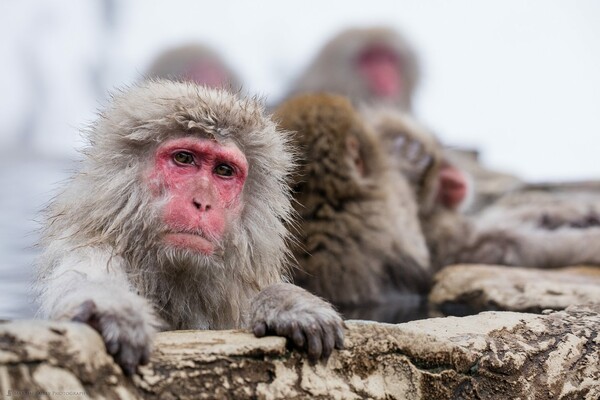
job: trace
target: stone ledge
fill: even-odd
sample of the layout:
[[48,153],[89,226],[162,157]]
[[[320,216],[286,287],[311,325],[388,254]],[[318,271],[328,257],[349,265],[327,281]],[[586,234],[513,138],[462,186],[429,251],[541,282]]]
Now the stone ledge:
[[130,379],[126,378],[105,352],[100,337],[91,329],[81,324],[37,321],[17,321],[0,324],[0,391],[7,398],[32,398],[28,394],[18,397],[18,391],[58,393],[46,398],[65,399],[203,399],[223,398],[228,399],[331,399],[496,399],[517,398],[546,399],[598,399],[600,395],[600,304],[570,307],[566,310],[542,315],[507,312],[487,312],[475,316],[436,318],[395,325],[358,321],[348,321],[346,349],[334,352],[327,364],[310,365],[300,352],[288,350],[283,338],[272,337],[257,339],[245,331],[187,331],[165,332],[158,335],[151,363],[140,370],[140,375]]
[[435,284],[429,296],[429,303],[434,315],[453,315],[458,316],[475,314],[484,311],[513,311],[539,313],[547,309],[562,310],[571,305],[594,302],[600,304],[600,268],[583,266],[554,269],[539,269],[485,265],[457,265],[444,268],[435,277]]

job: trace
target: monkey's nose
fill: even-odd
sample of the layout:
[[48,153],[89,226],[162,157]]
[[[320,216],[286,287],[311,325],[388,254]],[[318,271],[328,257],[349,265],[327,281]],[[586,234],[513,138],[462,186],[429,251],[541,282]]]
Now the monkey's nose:
[[211,205],[206,203],[204,203],[196,199],[193,199],[193,203],[196,209],[200,211],[204,211],[205,212],[210,210],[211,209]]

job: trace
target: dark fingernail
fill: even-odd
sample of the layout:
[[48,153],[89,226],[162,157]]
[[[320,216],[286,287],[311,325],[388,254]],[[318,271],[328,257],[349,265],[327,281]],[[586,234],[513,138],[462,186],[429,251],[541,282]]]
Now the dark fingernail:
[[262,337],[266,335],[266,324],[263,322],[259,322],[255,324],[253,328],[253,332],[256,337]]
[[344,332],[340,327],[336,328],[335,343],[335,348],[339,349],[343,349],[344,347]]
[[136,367],[134,364],[128,363],[126,363],[121,366],[123,371],[126,376],[132,376],[136,371]]
[[96,305],[94,301],[90,300],[86,300],[78,306],[74,316],[73,315],[72,321],[77,322],[81,322],[86,323],[92,316],[96,311]]
[[305,339],[303,334],[301,330],[300,329],[296,329],[293,333],[293,340],[296,347],[300,348],[304,347],[305,343]]
[[140,359],[140,364],[143,365],[149,364],[148,363],[150,358],[150,354],[148,350],[144,350]]
[[107,352],[112,355],[116,355],[119,350],[119,343],[116,341],[108,341],[110,342],[106,342],[106,344]]
[[325,346],[323,348],[323,354],[321,354],[321,358],[324,360],[327,360],[333,351],[333,347]]
[[320,358],[322,351],[322,346],[321,339],[318,335],[314,334],[308,337],[308,351],[309,359],[314,362],[315,362]]

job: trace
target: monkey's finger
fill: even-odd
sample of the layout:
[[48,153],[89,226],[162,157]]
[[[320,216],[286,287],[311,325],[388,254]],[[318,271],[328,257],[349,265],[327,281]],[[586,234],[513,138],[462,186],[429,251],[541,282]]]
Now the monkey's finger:
[[126,376],[133,376],[135,373],[137,369],[137,367],[136,365],[132,363],[127,363],[123,362],[121,363],[120,364],[121,368]]
[[120,344],[117,338],[113,340],[111,340],[105,341],[105,345],[108,353],[114,356],[119,352],[120,348]]
[[253,332],[256,337],[263,337],[266,335],[267,331],[267,326],[265,322],[261,321],[256,323],[255,324],[253,328]]
[[129,345],[122,345],[119,353],[117,357],[118,362],[122,369],[124,373],[128,376],[132,376],[136,371],[139,363],[140,355],[138,351]]
[[288,338],[293,344],[296,348],[303,349],[306,343],[306,339],[301,325],[296,321],[292,321],[284,325],[285,329],[281,331],[278,335],[284,336]]
[[291,337],[292,325],[288,322],[282,322],[278,321],[273,324],[275,326],[271,326],[271,330],[278,336],[289,337]]
[[323,347],[321,359],[327,360],[330,356],[332,352],[335,345],[335,327],[329,324],[322,328],[323,330]]
[[86,300],[78,306],[73,317],[71,319],[72,321],[86,323],[90,320],[94,313],[96,313],[97,309],[95,302],[91,300]]
[[140,358],[140,364],[143,365],[148,364],[150,357],[150,348],[147,346],[146,345],[143,349],[142,354]]
[[308,357],[311,362],[316,362],[320,357],[322,353],[322,346],[321,329],[317,326],[309,326],[311,327],[304,332],[307,338],[308,348]]
[[335,348],[338,349],[343,349],[344,347],[344,331],[342,326],[338,325],[336,325],[335,332]]
[[282,336],[288,338],[296,347],[303,348],[305,341],[304,335],[300,326],[297,321],[290,321],[276,324],[274,331],[277,336]]
[[302,330],[296,321],[295,320],[292,324],[291,328],[292,330],[291,334],[291,338],[296,347],[301,348],[303,348],[306,342],[304,334]]

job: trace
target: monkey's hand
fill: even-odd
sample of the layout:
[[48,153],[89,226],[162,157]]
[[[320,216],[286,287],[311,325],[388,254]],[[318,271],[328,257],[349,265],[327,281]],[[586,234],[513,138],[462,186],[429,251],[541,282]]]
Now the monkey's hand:
[[273,334],[286,337],[296,346],[307,350],[310,362],[315,362],[319,359],[327,360],[331,354],[334,348],[341,349],[344,344],[344,324],[341,318],[331,305],[301,288],[291,284],[282,283],[269,286],[258,294],[252,301],[251,310],[251,326],[256,337],[262,337],[268,334]]
[[86,323],[99,332],[104,340],[107,351],[121,367],[124,373],[129,376],[133,375],[137,370],[138,365],[145,364],[149,361],[152,340],[158,324],[154,315],[144,315],[145,307],[137,307],[133,304],[121,304],[119,308],[105,309],[100,309],[94,300],[85,300],[77,306],[71,319],[73,321]]

